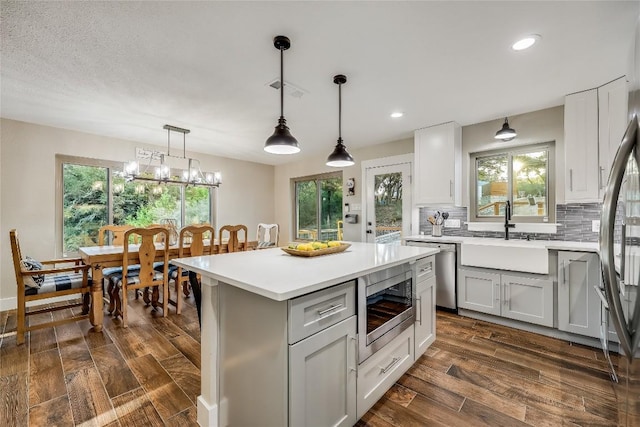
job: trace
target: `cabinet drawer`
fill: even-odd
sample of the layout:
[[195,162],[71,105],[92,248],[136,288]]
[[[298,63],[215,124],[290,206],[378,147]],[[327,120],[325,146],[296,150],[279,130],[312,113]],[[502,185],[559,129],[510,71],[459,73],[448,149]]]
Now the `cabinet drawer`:
[[414,267],[416,274],[416,281],[418,282],[423,281],[435,276],[435,256],[430,256],[428,257],[417,260]]
[[338,285],[288,301],[289,312],[288,317],[288,343],[292,344],[341,321],[355,314],[355,280]]
[[414,326],[412,325],[358,367],[357,390],[357,419],[361,418],[407,370],[414,363]]

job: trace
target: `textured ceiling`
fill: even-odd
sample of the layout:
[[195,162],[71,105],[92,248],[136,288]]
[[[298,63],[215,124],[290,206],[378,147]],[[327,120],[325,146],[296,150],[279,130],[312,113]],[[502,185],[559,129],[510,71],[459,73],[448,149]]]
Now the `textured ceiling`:
[[[165,123],[192,129],[187,139],[187,150],[270,164],[280,164],[313,155],[329,155],[338,136],[338,90],[332,79],[336,73],[346,74],[349,80],[343,87],[343,137],[347,146],[354,148],[407,138],[418,128],[452,120],[464,125],[496,119],[497,131],[501,117],[562,104],[565,94],[597,86],[624,74],[639,3],[610,1],[568,2],[473,1],[441,2],[214,2],[158,1],[130,2],[1,2],[1,113],[2,117],[166,146]],[[271,42],[278,33],[290,37],[293,47],[284,53],[285,79],[306,92],[301,98],[285,96],[285,115],[293,135],[300,141],[302,152],[292,157],[267,154],[262,149],[265,139],[272,133],[279,114],[279,93],[268,85],[279,75],[279,54]],[[520,36],[532,33],[542,34],[542,41],[529,51],[513,52],[509,46]],[[396,109],[406,112],[402,119],[390,119],[389,114]]]

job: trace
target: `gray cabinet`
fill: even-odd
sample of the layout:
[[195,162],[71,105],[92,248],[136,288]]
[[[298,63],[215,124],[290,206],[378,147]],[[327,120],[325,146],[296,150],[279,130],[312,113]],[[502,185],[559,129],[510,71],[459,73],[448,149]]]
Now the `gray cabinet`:
[[356,317],[352,316],[305,339],[289,347],[289,426],[353,426],[356,422],[356,374],[357,366]]
[[467,309],[495,315],[501,315],[501,309],[500,274],[489,271],[482,271],[466,269],[458,269],[458,306]]
[[541,325],[552,327],[554,318],[553,313],[553,281],[544,276],[540,276],[521,274],[503,274],[494,270],[464,269],[460,268],[458,272],[458,306],[462,308]]
[[553,281],[547,278],[527,277],[525,276],[501,274],[502,304],[501,315],[504,317],[550,327],[553,327]]
[[598,255],[593,253],[558,251],[558,329],[565,331],[597,338],[600,338],[601,314],[601,301],[594,287],[599,285],[601,276]]
[[437,273],[436,269],[435,256],[430,256],[416,261],[414,267],[414,272],[416,292],[416,316],[414,342],[415,348],[413,353],[416,361],[435,340],[436,336],[435,325],[436,312],[435,308],[436,304],[436,277]]
[[415,359],[418,359],[435,340],[436,336],[436,312],[435,308],[436,296],[436,280],[434,276],[429,279],[418,281],[416,288],[416,302],[417,308],[416,312],[415,333]]

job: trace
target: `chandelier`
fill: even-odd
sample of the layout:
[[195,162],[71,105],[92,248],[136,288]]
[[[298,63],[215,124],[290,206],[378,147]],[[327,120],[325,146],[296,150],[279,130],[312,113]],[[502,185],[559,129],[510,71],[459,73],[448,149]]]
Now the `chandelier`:
[[[222,181],[220,172],[201,172],[199,160],[186,157],[186,134],[190,133],[189,129],[181,128],[166,124],[162,127],[167,130],[167,154],[156,151],[151,152],[148,156],[148,162],[142,171],[140,169],[140,163],[136,160],[125,163],[123,171],[123,175],[126,181],[148,181],[162,183],[212,187],[219,187]],[[183,133],[183,151],[182,156],[170,155],[170,142],[171,132]],[[158,161],[159,159],[159,164],[153,165],[151,164]],[[175,173],[176,170],[181,170],[180,174]]]

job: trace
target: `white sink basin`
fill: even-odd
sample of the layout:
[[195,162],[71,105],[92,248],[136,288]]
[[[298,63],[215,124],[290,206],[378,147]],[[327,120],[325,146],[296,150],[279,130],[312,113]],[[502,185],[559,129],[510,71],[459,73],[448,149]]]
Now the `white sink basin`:
[[515,271],[536,273],[539,274],[548,274],[549,270],[549,263],[548,250],[544,244],[533,241],[512,241],[493,239],[482,239],[487,241],[480,242],[464,243],[461,246],[461,265]]

